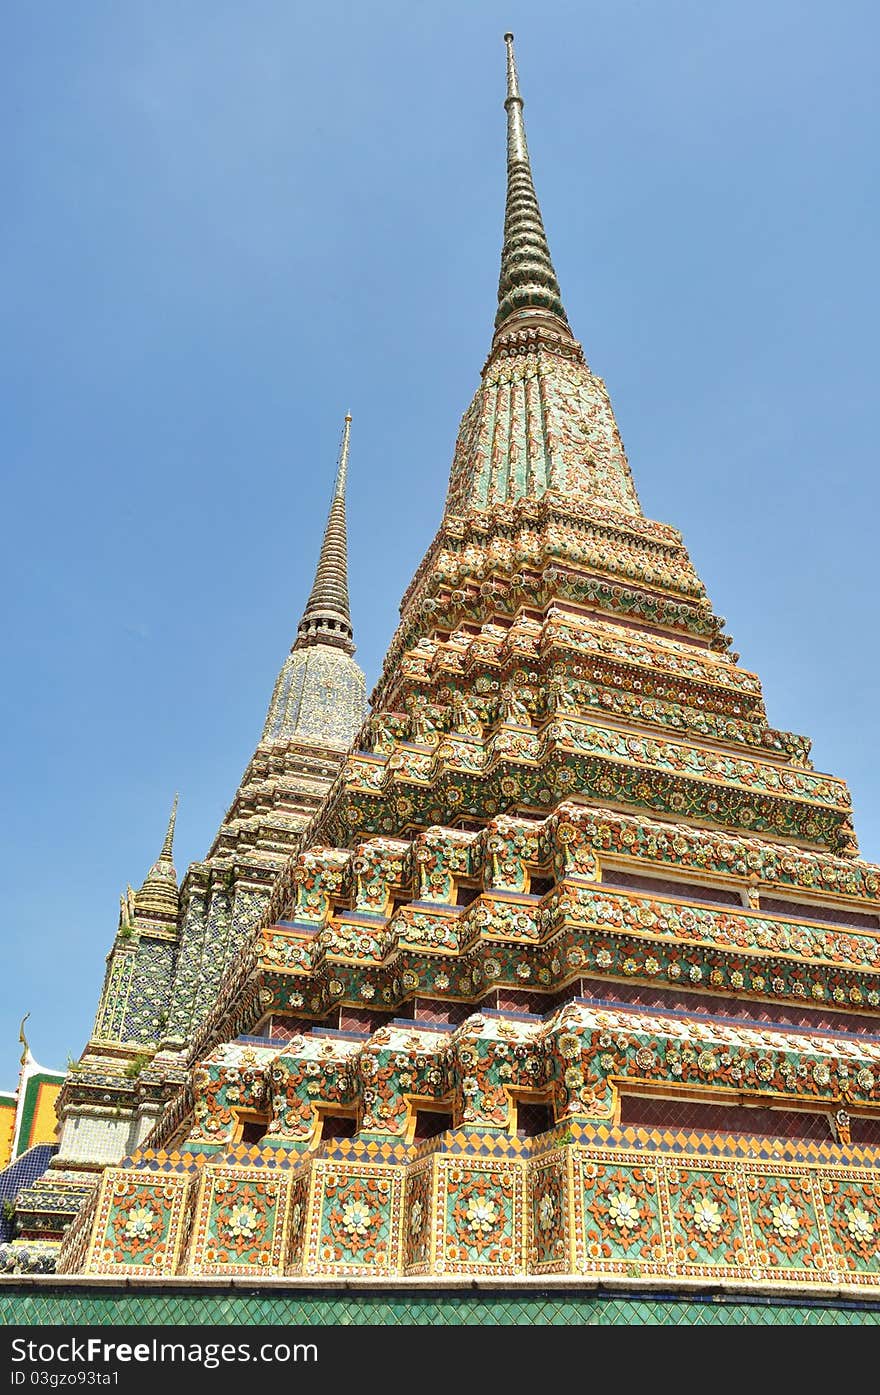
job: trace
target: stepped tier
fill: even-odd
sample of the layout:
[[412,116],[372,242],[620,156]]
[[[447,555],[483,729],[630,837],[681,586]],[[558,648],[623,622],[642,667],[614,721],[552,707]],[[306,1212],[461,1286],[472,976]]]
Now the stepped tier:
[[390,1013],[418,1001],[446,1015],[457,1006],[496,1001],[492,995],[525,992],[542,1011],[588,976],[613,995],[623,983],[699,989],[709,995],[864,1012],[880,1006],[880,878],[870,863],[565,803],[544,821],[499,815],[479,831],[432,827],[410,839],[365,840],[352,849],[309,847],[284,876],[283,892],[291,907],[288,918],[263,928],[223,993],[198,1042],[228,1038],[279,1015],[337,1025],[352,1008]]
[[411,829],[470,815],[483,818],[513,806],[545,809],[573,790],[583,797],[743,829],[773,833],[817,847],[843,851],[852,849],[851,800],[845,785],[832,777],[779,767],[756,759],[745,761],[694,745],[665,741],[569,718],[552,717],[537,731],[503,722],[481,742],[446,734],[432,749],[400,744],[392,756],[351,755],[319,818],[318,836],[342,844],[352,836]]
[[[551,599],[539,610],[535,594],[509,618],[498,612],[493,588],[486,582],[477,593],[483,620],[449,630],[435,625],[408,649],[395,649],[374,697],[374,714],[315,821],[313,837],[341,845],[365,834],[395,834],[464,817],[481,819],[517,807],[545,811],[574,790],[585,799],[777,837],[851,856],[856,851],[849,793],[843,781],[812,771],[806,739],[768,727],[758,679],[725,655],[696,649],[682,638],[635,627],[610,586],[601,611],[580,609],[558,594],[559,572],[553,569]],[[404,617],[418,600],[418,592],[404,604]]]
[[428,630],[454,630],[459,623],[480,623],[497,611],[502,624],[526,603],[544,608],[553,602],[607,614],[624,625],[638,623],[661,636],[677,637],[690,646],[698,671],[701,652],[727,651],[731,640],[721,633],[725,622],[715,614],[678,534],[665,526],[614,511],[592,501],[546,493],[540,500],[522,500],[486,513],[474,512],[445,520],[403,601],[401,626],[390,647],[374,702],[384,706],[386,690],[402,652],[423,638]]
[[323,1145],[317,1155],[275,1153],[270,1162],[258,1148],[241,1145],[207,1158],[149,1152],[109,1172],[64,1239],[59,1272],[103,1275],[121,1282],[185,1274],[193,1278],[309,1276],[314,1279],[374,1281],[383,1277],[488,1278],[530,1274],[570,1276],[575,1284],[603,1281],[705,1291],[707,1284],[755,1293],[764,1290],[859,1300],[876,1287],[874,1255],[880,1215],[873,1179],[874,1149],[813,1137],[807,1126],[787,1139],[748,1133],[737,1139],[711,1128],[608,1126],[572,1119],[538,1140],[456,1131],[415,1148],[342,1139]]
[[227,1042],[204,1059],[193,1073],[194,1114],[184,1137],[162,1141],[195,1153],[238,1143],[243,1115],[262,1125],[262,1146],[310,1146],[318,1140],[327,1114],[357,1120],[358,1136],[414,1141],[420,1107],[445,1110],[447,1127],[468,1126],[515,1134],[519,1091],[540,1096],[555,1122],[574,1116],[619,1119],[621,1096],[680,1086],[692,1099],[704,1098],[720,1107],[729,1103],[845,1112],[880,1121],[880,1042],[874,1036],[841,1040],[840,1034],[759,1022],[742,1023],[677,1011],[590,1004],[575,997],[546,1017],[489,1010],[469,1016],[458,1028],[399,1018],[369,1034],[331,1031],[292,1034],[286,1042]]
[[[283,1043],[228,1043],[193,1073],[194,1119],[178,1150],[146,1150],[107,1172],[64,1239],[58,1270],[130,1278],[170,1275],[356,1276],[560,1274],[721,1281],[742,1286],[785,1284],[857,1294],[875,1288],[880,1215],[873,1169],[880,1135],[879,1041],[841,1042],[839,1035],[571,1002],[546,1019],[484,1012],[450,1032],[401,1021],[360,1039],[350,1034],[295,1035]],[[358,1137],[344,1136],[357,1116]]]
[[297,740],[284,742],[261,742],[246,769],[233,802],[220,827],[206,859],[207,863],[240,861],[244,867],[262,863],[275,871],[285,863],[297,845],[298,838],[326,794],[342,763],[343,751],[335,752],[324,745]]

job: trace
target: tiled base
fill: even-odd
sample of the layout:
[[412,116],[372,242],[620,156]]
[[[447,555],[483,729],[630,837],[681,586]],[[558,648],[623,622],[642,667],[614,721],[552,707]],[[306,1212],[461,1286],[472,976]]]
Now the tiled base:
[[675,1153],[676,1136],[666,1136],[665,1147],[627,1147],[607,1129],[602,1147],[586,1125],[551,1131],[532,1152],[517,1139],[468,1137],[474,1152],[454,1151],[454,1132],[412,1163],[358,1155],[353,1145],[332,1156],[267,1157],[263,1163],[167,1157],[159,1164],[107,1169],[92,1213],[84,1211],[64,1242],[57,1274],[158,1279],[172,1277],[387,1280],[436,1276],[440,1281],[468,1275],[481,1280],[570,1276],[589,1283],[705,1284],[789,1296],[795,1288],[806,1297],[842,1294],[855,1300],[880,1299],[880,1190],[876,1154],[824,1144],[822,1163],[786,1157],[755,1157],[746,1141],[730,1145],[727,1158],[701,1153],[696,1135]]
[[196,1291],[143,1284],[136,1293],[116,1287],[25,1285],[0,1279],[0,1325],[148,1325],[231,1324],[243,1326],[302,1325],[462,1326],[467,1325],[765,1325],[880,1325],[880,1305],[839,1302],[817,1303],[715,1295],[696,1298],[656,1293],[579,1293],[564,1289],[522,1288],[434,1292],[422,1290],[317,1291],[313,1289],[260,1291],[234,1290]]

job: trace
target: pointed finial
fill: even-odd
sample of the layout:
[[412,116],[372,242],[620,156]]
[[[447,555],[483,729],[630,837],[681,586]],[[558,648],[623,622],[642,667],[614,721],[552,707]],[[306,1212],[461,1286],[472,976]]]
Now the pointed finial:
[[347,533],[345,496],[347,480],[352,415],[345,416],[333,494],[312,590],[298,628],[294,649],[320,643],[342,648],[349,654],[354,654],[353,631],[350,613],[347,570]]
[[505,107],[508,113],[508,158],[529,162],[523,118],[523,101],[520,93],[513,42],[515,37],[509,32],[504,35],[504,40],[507,47],[507,96],[505,102]]
[[143,884],[131,900],[131,908],[128,918],[128,924],[145,919],[176,917],[178,908],[177,874],[173,862],[173,843],[179,795],[175,794],[167,828],[161,851],[157,860],[151,867]]
[[523,118],[523,101],[520,91],[512,35],[509,31],[504,37],[507,50],[507,93],[504,104],[507,114],[507,190],[501,270],[498,293],[498,308],[495,321],[496,338],[502,327],[512,328],[509,322],[515,320],[524,326],[539,321],[550,321],[554,330],[571,337],[534,187]]
[[178,804],[179,795],[175,793],[167,829],[161,852],[160,857],[169,861],[173,860],[173,842]]
[[31,1015],[28,1011],[23,1017],[21,1021],[19,1035],[19,1042],[23,1045],[24,1049],[20,1058],[20,1064],[23,1068],[27,1063],[29,1055],[29,1044],[24,1030],[25,1024]]
[[344,499],[347,481],[351,420],[351,415],[347,413],[345,417],[334,490],[334,499],[339,498]]

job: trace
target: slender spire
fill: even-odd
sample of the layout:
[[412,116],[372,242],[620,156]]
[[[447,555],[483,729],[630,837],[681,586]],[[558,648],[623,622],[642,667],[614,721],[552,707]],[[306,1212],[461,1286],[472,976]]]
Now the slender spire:
[[179,796],[176,792],[173,802],[166,833],[161,852],[159,857],[169,861],[173,861],[173,842],[178,804]]
[[320,643],[342,648],[351,655],[354,649],[347,576],[347,536],[345,495],[348,469],[351,415],[346,414],[334,489],[313,587],[297,632],[294,649]]
[[507,48],[507,96],[504,104],[507,112],[507,193],[497,312],[495,320],[496,339],[502,329],[524,328],[538,321],[549,322],[557,332],[571,333],[552,261],[533,182],[523,117],[523,101],[519,88],[512,33],[504,35]]

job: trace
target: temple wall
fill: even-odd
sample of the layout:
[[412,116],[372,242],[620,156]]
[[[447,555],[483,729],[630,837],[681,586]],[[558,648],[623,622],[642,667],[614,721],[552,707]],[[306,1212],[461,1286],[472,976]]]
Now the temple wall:
[[167,1036],[176,1040],[186,1041],[189,1033],[204,943],[207,920],[207,896],[205,887],[199,886],[191,889],[184,914],[170,994],[170,1006]]
[[63,1163],[85,1162],[110,1164],[117,1162],[137,1146],[140,1131],[136,1120],[129,1111],[116,1115],[112,1111],[100,1112],[93,1106],[84,1111],[70,1105],[64,1112],[60,1127],[58,1162]]
[[154,939],[143,933],[137,950],[131,987],[126,1006],[123,1029],[123,1041],[153,1046],[161,1036],[167,1024],[176,946],[172,940]]

